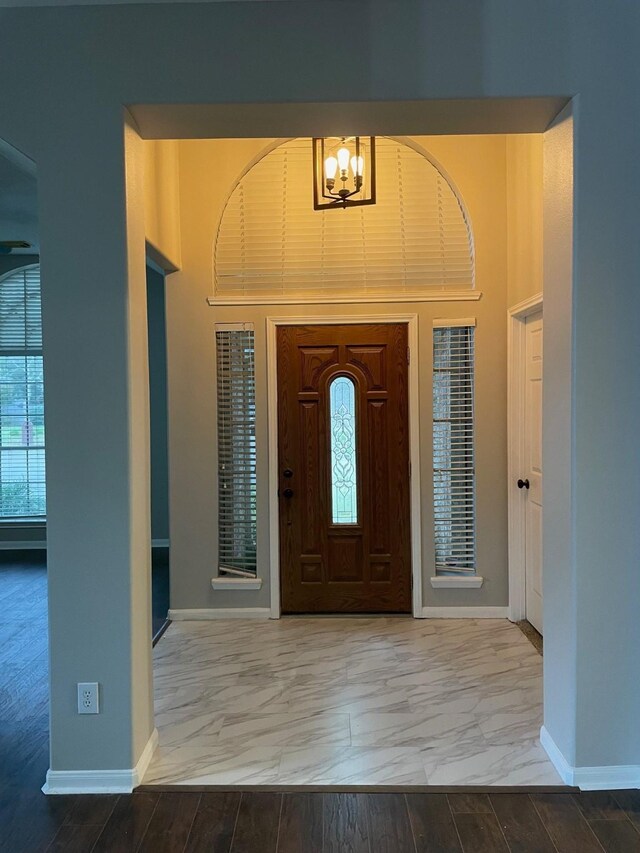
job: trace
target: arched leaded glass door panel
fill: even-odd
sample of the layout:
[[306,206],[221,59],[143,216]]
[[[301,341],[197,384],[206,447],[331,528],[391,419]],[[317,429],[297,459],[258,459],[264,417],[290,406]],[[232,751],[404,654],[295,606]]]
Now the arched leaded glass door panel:
[[347,376],[342,375],[332,379],[329,388],[329,421],[331,454],[329,476],[331,483],[331,515],[333,524],[358,524],[358,475],[357,450],[358,428],[356,406],[356,386],[354,380]]
[[403,324],[287,326],[278,329],[278,413],[280,524],[282,612],[410,612],[411,599],[410,582],[409,467],[407,378],[407,327]]

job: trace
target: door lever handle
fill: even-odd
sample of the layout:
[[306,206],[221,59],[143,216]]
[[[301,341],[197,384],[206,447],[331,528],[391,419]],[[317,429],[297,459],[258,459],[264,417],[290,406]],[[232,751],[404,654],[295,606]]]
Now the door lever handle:
[[517,481],[517,485],[519,489],[525,488],[528,490],[530,487],[530,483],[528,479],[522,480],[524,479],[518,479]]

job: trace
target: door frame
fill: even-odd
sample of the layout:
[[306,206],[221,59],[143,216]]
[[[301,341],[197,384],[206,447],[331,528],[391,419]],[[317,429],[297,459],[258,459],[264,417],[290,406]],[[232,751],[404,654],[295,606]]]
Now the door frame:
[[281,617],[278,476],[278,398],[277,375],[277,330],[278,326],[386,324],[406,324],[408,328],[408,342],[410,353],[408,368],[409,459],[411,472],[410,493],[412,605],[412,617],[422,619],[422,559],[419,403],[418,313],[408,314],[291,316],[266,318],[267,359],[267,384],[269,480],[270,618],[277,619]]
[[521,474],[524,457],[525,391],[524,373],[526,361],[526,319],[543,310],[543,294],[539,293],[508,309],[507,350],[507,386],[508,390],[507,411],[508,455],[508,555],[509,601],[508,618],[515,623],[526,618],[526,546],[525,533],[526,529],[525,506],[520,494],[514,487],[515,481]]

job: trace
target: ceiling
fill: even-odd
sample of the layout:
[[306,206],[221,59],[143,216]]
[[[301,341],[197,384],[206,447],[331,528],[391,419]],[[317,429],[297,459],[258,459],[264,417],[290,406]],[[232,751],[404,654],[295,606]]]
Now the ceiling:
[[168,104],[128,104],[142,138],[149,139],[194,139],[227,137],[264,138],[359,135],[391,136],[520,133],[542,133],[567,103],[568,97],[501,98],[412,101],[377,101],[349,103]]

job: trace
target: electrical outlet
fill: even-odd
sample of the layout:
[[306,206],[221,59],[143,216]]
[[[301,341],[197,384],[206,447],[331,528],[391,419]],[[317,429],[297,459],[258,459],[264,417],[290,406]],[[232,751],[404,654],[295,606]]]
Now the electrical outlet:
[[77,683],[78,714],[99,714],[99,688],[98,683]]

